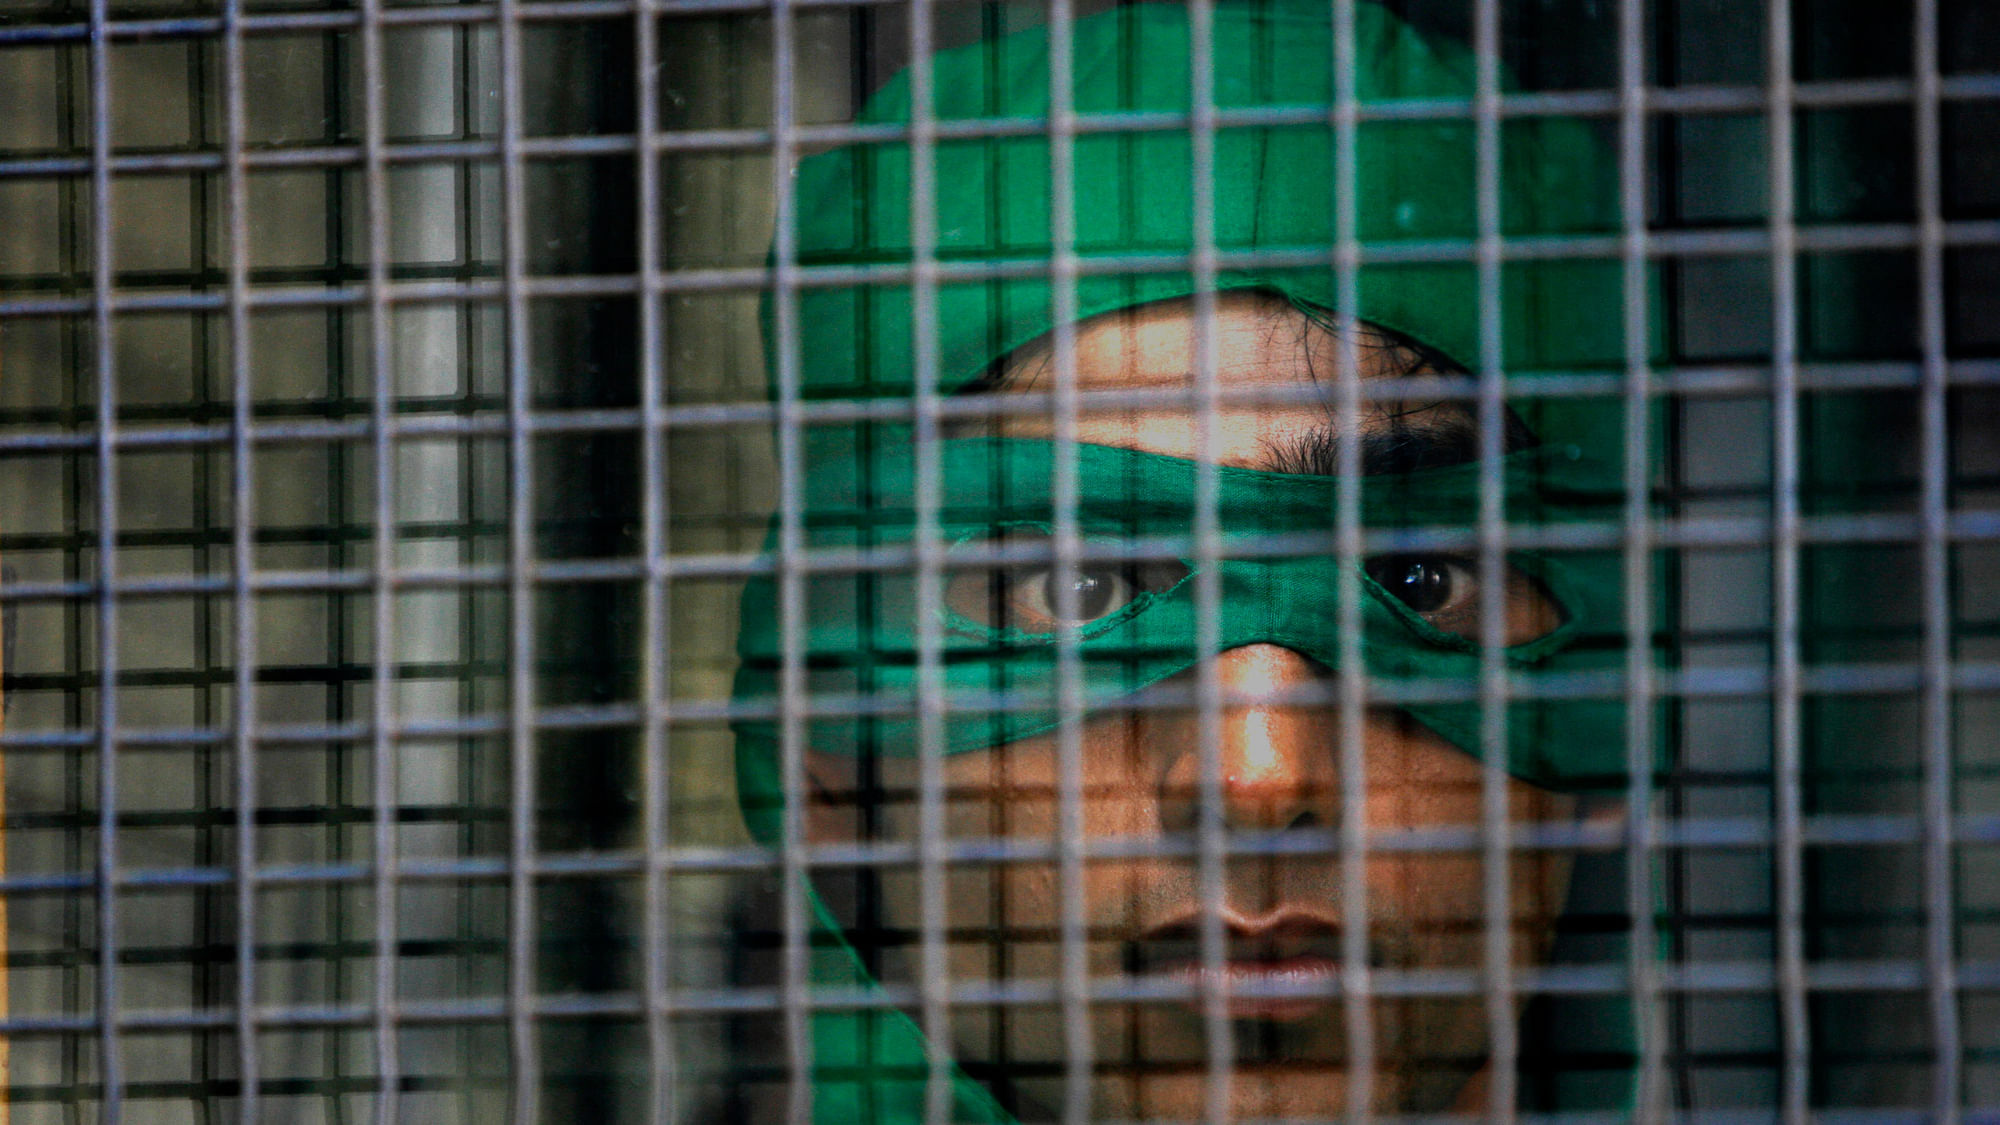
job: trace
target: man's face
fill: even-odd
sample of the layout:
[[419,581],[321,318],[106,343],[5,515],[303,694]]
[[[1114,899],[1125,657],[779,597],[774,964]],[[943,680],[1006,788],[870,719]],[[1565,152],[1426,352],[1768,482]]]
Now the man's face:
[[[1082,868],[1090,978],[1200,981],[1203,895],[1191,843],[1199,812],[1203,721],[1195,709],[1096,712],[1081,725],[1081,813],[1087,839],[1128,841],[1139,858],[1089,860]],[[1379,1112],[1434,1112],[1478,1093],[1491,1024],[1478,973],[1485,964],[1484,864],[1476,842],[1459,851],[1371,849],[1364,868],[1368,956],[1381,982],[1432,969],[1460,972],[1454,996],[1373,1000],[1374,1102]],[[1297,694],[1329,695],[1333,673],[1295,650],[1257,643],[1219,653],[1212,668],[1225,699],[1215,740],[1224,824],[1232,830],[1337,829],[1342,820],[1337,708]],[[1279,404],[1225,403],[1206,437],[1220,465],[1322,473],[1336,424],[1329,406],[1340,346],[1287,307],[1252,295],[1222,298],[1213,330],[1221,386],[1232,390],[1325,388],[1325,395]],[[1310,848],[1297,854],[1236,857],[1224,864],[1221,919],[1229,984],[1334,981],[1340,970],[1346,894],[1338,857]],[[1348,1041],[1342,1000],[1325,998],[1232,999],[1230,1106],[1234,1118],[1335,1115],[1346,1106]],[[953,983],[1060,980],[1063,889],[1055,862],[951,863],[946,874],[950,975]],[[1095,1116],[1171,1121],[1203,1118],[1209,1053],[1199,1000],[1089,1005]],[[1481,824],[1482,768],[1474,758],[1390,707],[1373,707],[1362,716],[1366,822],[1373,839]],[[948,837],[1055,844],[1061,821],[1058,735],[1049,734],[944,758]],[[1081,391],[1191,389],[1197,365],[1192,308],[1170,302],[1094,319],[1078,328],[1076,374]],[[956,1007],[954,1055],[978,1076],[1011,1084],[1012,1099],[1029,1118],[1061,1105],[1066,1049],[1059,1006]],[[815,791],[809,830],[821,842],[858,839],[869,821],[877,838],[912,842],[918,836],[917,759],[883,758],[865,790],[851,757],[808,754]],[[1442,627],[1476,637],[1481,597],[1472,559],[1397,557],[1376,578]],[[1568,857],[1515,850],[1506,860],[1511,958],[1519,965],[1540,960],[1569,882]],[[1358,437],[1371,460],[1476,450],[1470,416],[1453,405],[1420,411],[1377,404],[1364,408]],[[1194,408],[1085,409],[1076,428],[1081,442],[1194,458],[1203,440]],[[1560,613],[1531,580],[1515,578],[1505,593],[1510,643],[1550,631]],[[881,922],[892,932],[915,934],[922,918],[917,872],[901,868],[881,874]],[[1504,789],[1508,815],[1516,825],[1573,817],[1574,800],[1509,778]],[[1056,605],[1048,569],[1010,576],[1008,612],[1035,614]],[[1073,603],[1088,612],[1130,577],[1083,569]],[[997,416],[989,432],[1010,437],[1053,437],[1046,412]],[[1047,355],[1029,352],[1004,386],[1017,392],[1051,389]],[[885,977],[915,979],[915,939],[884,951]],[[1363,378],[1393,378],[1394,356],[1377,348],[1361,348]],[[947,598],[966,598],[958,579],[947,576]]]

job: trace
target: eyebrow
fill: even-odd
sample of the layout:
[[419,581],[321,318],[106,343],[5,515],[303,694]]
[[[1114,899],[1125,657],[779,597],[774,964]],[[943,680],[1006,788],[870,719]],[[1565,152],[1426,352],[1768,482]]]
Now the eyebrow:
[[[1399,424],[1361,435],[1360,463],[1363,476],[1400,474],[1472,462],[1478,459],[1478,434],[1469,419],[1419,425]],[[1275,472],[1327,476],[1337,475],[1343,440],[1330,426],[1319,426],[1269,447],[1262,468]]]

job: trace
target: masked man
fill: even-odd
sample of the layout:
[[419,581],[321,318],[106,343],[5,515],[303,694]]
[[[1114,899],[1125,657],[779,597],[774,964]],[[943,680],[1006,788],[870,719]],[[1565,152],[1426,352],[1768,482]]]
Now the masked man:
[[[1616,675],[1628,659],[1618,550],[1577,531],[1615,525],[1623,505],[1618,404],[1522,395],[1517,374],[1624,367],[1620,263],[1546,256],[1498,272],[1499,354],[1482,351],[1473,59],[1357,4],[1354,85],[1363,105],[1455,98],[1458,108],[1362,122],[1355,139],[1356,300],[1340,300],[1330,10],[1318,0],[1224,0],[1213,8],[1212,230],[1196,235],[1190,15],[1184,5],[1132,5],[1075,22],[1069,42],[1076,112],[1149,115],[1082,129],[1073,142],[1076,277],[1052,278],[1050,138],[1038,127],[934,141],[936,285],[913,285],[908,136],[809,157],[798,173],[798,262],[846,274],[773,299],[772,324],[793,323],[804,422],[797,461],[802,608],[788,621],[778,578],[753,581],[744,601],[738,704],[777,716],[788,659],[800,675],[797,793],[785,783],[782,717],[737,722],[740,799],[753,834],[780,843],[788,794],[808,844],[877,846],[881,862],[814,866],[809,883],[812,996],[830,1001],[811,1018],[816,1122],[923,1121],[932,1049],[946,1039],[951,1120],[1001,1122],[1059,1117],[1081,1050],[1094,1120],[1201,1121],[1218,1090],[1231,1119],[1335,1119],[1360,1095],[1379,1113],[1481,1111],[1502,1095],[1529,1109],[1627,1108],[1635,1026],[1615,987],[1489,1003],[1496,948],[1516,970],[1625,962],[1623,861],[1558,845],[1484,848],[1489,753],[1506,772],[1499,804],[1517,833],[1615,817],[1631,774]],[[1585,125],[1544,117],[1505,124],[1495,187],[1507,238],[1615,231],[1616,181]],[[1049,32],[1039,29],[938,54],[930,65],[938,121],[1038,123],[1049,114]],[[1064,740],[1074,748],[1087,997],[1062,996]],[[941,908],[946,1020],[919,1025],[927,892],[912,844],[945,853]],[[1491,365],[1515,379],[1489,439],[1465,371]],[[1344,877],[1335,835],[1352,805],[1372,841],[1359,878]],[[1363,678],[1358,769],[1342,769],[1344,677]],[[1344,463],[1357,467],[1361,553],[1338,550]],[[874,96],[863,121],[911,120],[907,74]],[[1342,996],[1360,966],[1369,988],[1364,1052]],[[1494,499],[1514,540],[1483,559],[1477,530]],[[936,391],[937,436],[919,443],[913,409],[921,381]],[[937,754],[942,800],[926,836],[921,762]],[[1060,440],[1053,391],[1074,379],[1074,442]],[[1073,285],[1073,350],[1055,337],[1060,287]],[[1226,852],[1203,878],[1203,824],[1222,826]],[[1352,375],[1361,401],[1343,427],[1337,387]],[[1218,254],[1211,274],[1191,262],[1204,242]]]

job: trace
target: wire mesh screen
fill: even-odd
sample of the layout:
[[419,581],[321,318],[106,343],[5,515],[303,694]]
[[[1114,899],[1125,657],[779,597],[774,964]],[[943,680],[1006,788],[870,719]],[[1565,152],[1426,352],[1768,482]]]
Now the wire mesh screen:
[[1423,1116],[1948,1121],[2000,1118],[2000,683],[1993,664],[2000,577],[2000,21],[1980,2],[1650,0],[759,1],[0,0],[0,601],[4,625],[4,1118],[22,1121],[1345,1121]]

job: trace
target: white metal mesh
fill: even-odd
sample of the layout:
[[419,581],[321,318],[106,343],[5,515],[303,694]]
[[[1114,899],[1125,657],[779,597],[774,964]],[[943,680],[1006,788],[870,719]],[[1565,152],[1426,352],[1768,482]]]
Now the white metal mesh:
[[[1352,183],[1356,131],[1385,118],[1472,120],[1479,136],[1476,238],[1429,252],[1476,262],[1485,285],[1474,375],[1419,384],[1475,413],[1489,462],[1501,452],[1500,276],[1525,257],[1621,261],[1624,369],[1534,375],[1532,394],[1623,406],[1623,517],[1554,545],[1621,552],[1631,775],[1623,819],[1510,827],[1503,770],[1482,771],[1479,824],[1428,836],[1367,831],[1362,679],[1338,677],[1298,703],[1337,711],[1340,823],[1260,837],[1225,823],[1218,758],[1201,755],[1199,819],[1183,839],[1089,838],[1080,724],[1056,735],[1053,837],[952,836],[943,746],[945,637],[921,635],[914,837],[830,843],[809,825],[808,716],[897,703],[813,692],[801,630],[814,577],[873,569],[944,597],[936,447],[957,426],[1011,412],[1046,420],[1058,450],[1052,566],[1074,576],[1093,550],[1077,528],[1079,422],[1105,402],[1078,389],[1074,191],[1076,139],[1163,123],[1075,111],[1058,50],[1047,119],[855,124],[859,103],[907,66],[921,95],[935,50],[1042,26],[1056,43],[1107,0],[837,3],[832,0],[525,0],[456,4],[282,0],[7,0],[0,11],[0,594],[6,613],[4,1115],[24,1121],[812,1120],[815,1010],[898,1006],[927,1030],[923,1119],[950,1120],[955,1016],[1053,1011],[1053,1043],[988,1069],[1044,1067],[1058,1095],[1017,1113],[1103,1120],[1095,1084],[1159,1060],[1099,1049],[1097,1016],[1167,1002],[1157,981],[1092,971],[1085,872],[1134,857],[1188,865],[1207,907],[1192,938],[1212,978],[1226,967],[1225,874],[1242,856],[1316,856],[1356,889],[1380,856],[1481,855],[1480,963],[1451,977],[1370,966],[1362,895],[1345,897],[1338,1010],[1358,1073],[1373,1073],[1379,1003],[1428,991],[1482,998],[1494,1081],[1470,1112],[1514,1117],[1538,1042],[1521,1034],[1515,1001],[1550,994],[1633,997],[1640,1118],[1984,1120],[2000,1112],[2000,664],[1995,663],[2000,397],[2000,25],[1974,0],[1744,5],[1716,0],[1402,0],[1402,17],[1475,51],[1476,94],[1459,103],[1358,103],[1352,0],[1333,0],[1336,180]],[[996,266],[939,257],[937,200],[963,185],[915,176],[912,264],[815,273],[795,246],[798,159],[842,144],[1046,132],[1055,254]],[[800,391],[800,292],[866,280],[913,284],[919,388],[936,386],[934,303],[942,285],[1033,273],[1056,282],[1049,384],[1019,396],[810,399]],[[835,556],[806,545],[802,440],[813,425],[913,418],[921,526],[911,553]],[[1529,244],[1501,237],[1500,123],[1534,115],[1590,118],[1618,169],[1620,232]],[[776,708],[788,805],[780,847],[753,845],[735,806],[730,725],[763,705],[731,698],[740,589],[774,575],[786,657]],[[1621,874],[1592,915],[1631,941],[1621,961],[1514,970],[1507,857],[1521,851],[1607,856]],[[808,885],[900,872],[917,888],[903,984],[831,993],[818,974]],[[968,928],[952,878],[1016,864],[1052,872],[1052,961],[1012,971],[1005,936],[977,938],[1002,969],[968,982],[953,970]],[[1191,548],[1206,651],[1218,647],[1220,531],[1212,457],[1200,477]],[[1211,988],[1194,1073],[1208,1119],[1226,1120],[1240,1030]],[[1231,398],[1210,294],[1194,299],[1193,414],[1207,443]],[[1156,706],[1193,712],[1210,747],[1230,703],[1212,660]],[[1198,184],[1218,130],[1286,119],[1196,102],[1190,120]],[[1487,614],[1483,745],[1501,747],[1509,679]],[[1345,211],[1321,263],[1351,298],[1370,254]],[[1509,536],[1492,473],[1472,558],[1497,580]],[[1341,377],[1322,400],[1346,430],[1383,396]],[[1339,559],[1368,553],[1352,487],[1329,523]],[[1384,1115],[1365,1081],[1312,1110],[1324,1121]],[[1058,649],[1061,712],[1087,709],[1076,637]],[[1646,279],[1659,270],[1669,360],[1648,360]],[[1193,3],[1196,89],[1212,84],[1208,3]],[[1211,239],[1185,263],[1201,279],[1228,264]],[[1340,642],[1360,666],[1360,617],[1349,615]]]

